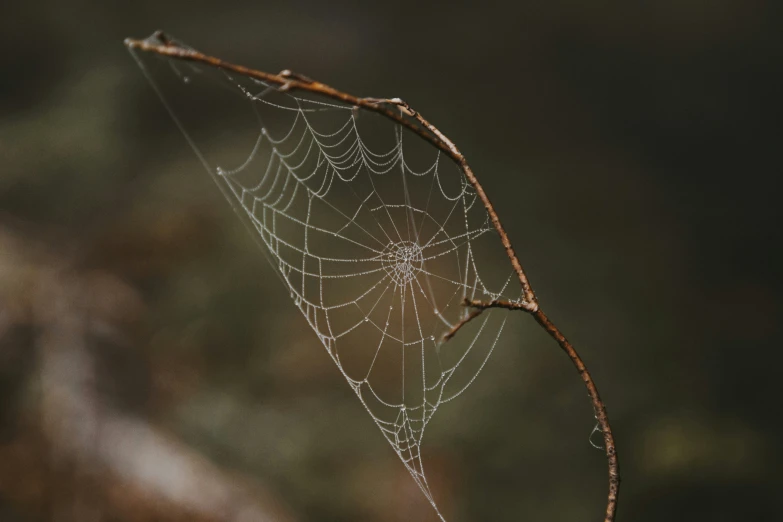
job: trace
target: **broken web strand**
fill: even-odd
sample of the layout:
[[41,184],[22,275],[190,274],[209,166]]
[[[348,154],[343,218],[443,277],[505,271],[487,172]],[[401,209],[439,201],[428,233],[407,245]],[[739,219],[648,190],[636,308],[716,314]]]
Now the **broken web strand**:
[[[466,342],[461,358],[447,362],[441,356],[441,337],[468,313],[461,304],[464,298],[494,301],[506,292],[514,274],[510,272],[497,290],[490,290],[480,276],[473,244],[484,236],[496,234],[468,181],[457,171],[458,191],[445,183],[440,151],[424,169],[406,162],[403,128],[395,125],[390,147],[379,152],[364,141],[357,122],[363,109],[279,93],[276,88],[254,78],[244,85],[223,72],[225,85],[247,99],[258,122],[258,136],[249,154],[237,165],[210,165],[160,91],[161,96],[197,155],[237,211],[251,224],[279,278],[339,369],[442,520],[422,465],[421,447],[424,431],[438,407],[464,393],[484,366],[502,334],[505,316],[498,322],[490,310],[478,319]],[[389,361],[379,359],[392,347],[399,351],[399,396],[393,398],[373,385],[374,372]],[[349,371],[340,345],[360,331],[374,353],[364,372]],[[477,346],[489,346],[476,371],[455,391],[446,387]],[[261,108],[291,113],[290,126],[277,133],[268,130]],[[350,280],[360,280],[350,296],[337,299],[329,294],[335,283],[349,285]],[[412,360],[419,361],[421,383],[414,389],[405,374]],[[336,117],[341,124],[320,130],[314,120],[324,112]],[[412,182],[425,179],[425,199],[414,202]],[[189,83],[201,73],[195,66],[192,73],[180,77]],[[396,175],[399,181],[391,190],[385,180]],[[324,243],[328,243],[330,254],[320,252]],[[433,212],[436,205],[446,210],[441,215]]]

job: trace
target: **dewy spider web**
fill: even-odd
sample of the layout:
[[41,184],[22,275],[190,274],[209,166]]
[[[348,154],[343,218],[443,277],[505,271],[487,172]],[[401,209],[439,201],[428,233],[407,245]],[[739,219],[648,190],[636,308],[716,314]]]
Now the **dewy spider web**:
[[[239,214],[254,229],[272,266],[327,352],[442,520],[422,464],[421,446],[425,429],[439,407],[462,393],[472,383],[494,349],[505,325],[505,311],[488,310],[446,343],[443,337],[469,312],[461,305],[464,298],[489,301],[508,296],[513,274],[507,267],[496,233],[472,186],[451,160],[403,128],[362,109],[311,96],[291,95],[254,78],[236,77],[207,66],[164,63],[170,82],[188,84],[172,96],[164,95],[164,81],[152,81],[203,163]],[[237,95],[242,114],[252,116],[241,123],[230,120],[226,127],[246,130],[231,132],[226,144],[212,148],[238,149],[241,141],[237,136],[250,137],[239,160],[210,161],[183,120],[189,112],[175,106],[190,96],[197,101],[199,95],[189,91],[197,83],[217,85]],[[214,105],[214,90],[204,98],[205,108]],[[150,69],[139,61],[151,80]]]

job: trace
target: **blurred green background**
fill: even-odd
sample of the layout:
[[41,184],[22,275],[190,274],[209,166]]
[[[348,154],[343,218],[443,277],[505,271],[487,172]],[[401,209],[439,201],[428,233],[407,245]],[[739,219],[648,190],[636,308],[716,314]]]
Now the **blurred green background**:
[[[121,42],[161,28],[203,51],[271,72],[289,68],[359,95],[404,98],[460,145],[498,210],[543,306],[584,356],[606,402],[620,453],[623,481],[619,520],[772,520],[780,517],[780,410],[781,212],[775,180],[781,174],[782,5],[758,0],[625,2],[388,3],[298,2],[18,2],[0,7],[0,493],[0,521],[140,520],[433,521],[437,518],[325,353],[248,233],[214,187]],[[441,409],[424,440],[428,476],[448,521],[600,520],[605,500],[605,459],[588,441],[595,421],[578,375],[556,346],[522,314],[469,392]]]

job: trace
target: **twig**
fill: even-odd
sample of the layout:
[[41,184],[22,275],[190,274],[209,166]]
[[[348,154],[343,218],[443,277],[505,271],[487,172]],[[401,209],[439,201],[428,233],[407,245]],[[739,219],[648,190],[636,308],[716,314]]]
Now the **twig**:
[[567,354],[577,369],[588,391],[598,423],[603,434],[608,465],[609,483],[605,522],[614,522],[620,485],[618,460],[614,441],[605,406],[586,366],[571,344],[539,307],[536,297],[496,212],[485,192],[463,155],[452,141],[408,104],[399,98],[385,99],[356,97],[302,75],[286,70],[277,75],[233,64],[182,46],[159,31],[145,40],[125,39],[125,45],[131,49],[136,49],[180,60],[200,63],[276,85],[283,91],[299,90],[318,94],[380,114],[407,128],[442,151],[456,163],[476,191],[490,218],[522,287],[524,299],[520,302],[498,301],[486,302],[465,300],[462,304],[475,309],[444,335],[444,341],[452,338],[463,326],[489,308],[504,308],[514,310],[523,310],[531,314]]

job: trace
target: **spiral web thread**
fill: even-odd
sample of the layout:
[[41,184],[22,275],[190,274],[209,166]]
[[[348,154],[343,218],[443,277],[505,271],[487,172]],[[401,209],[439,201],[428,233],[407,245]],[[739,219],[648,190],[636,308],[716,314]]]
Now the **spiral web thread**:
[[[356,107],[281,93],[277,88],[251,78],[236,79],[220,71],[221,81],[249,102],[259,130],[249,153],[239,165],[210,165],[188,135],[189,142],[240,215],[246,218],[263,244],[266,255],[297,306],[355,393],[439,516],[443,520],[425,476],[421,452],[423,433],[438,407],[463,393],[487,362],[502,333],[506,318],[504,311],[488,310],[447,343],[441,338],[469,313],[461,304],[464,298],[490,301],[504,296],[513,277],[510,269],[494,279],[496,290],[479,273],[479,253],[486,248],[481,242],[497,246],[497,235],[474,190],[454,164],[429,145],[413,154],[423,166],[410,164],[407,151],[422,140],[387,120],[380,122],[383,146],[370,146],[362,130],[362,122],[377,117]],[[173,66],[180,80],[189,83],[204,70],[195,67],[185,75]],[[274,129],[266,123],[269,118],[284,121]]]

